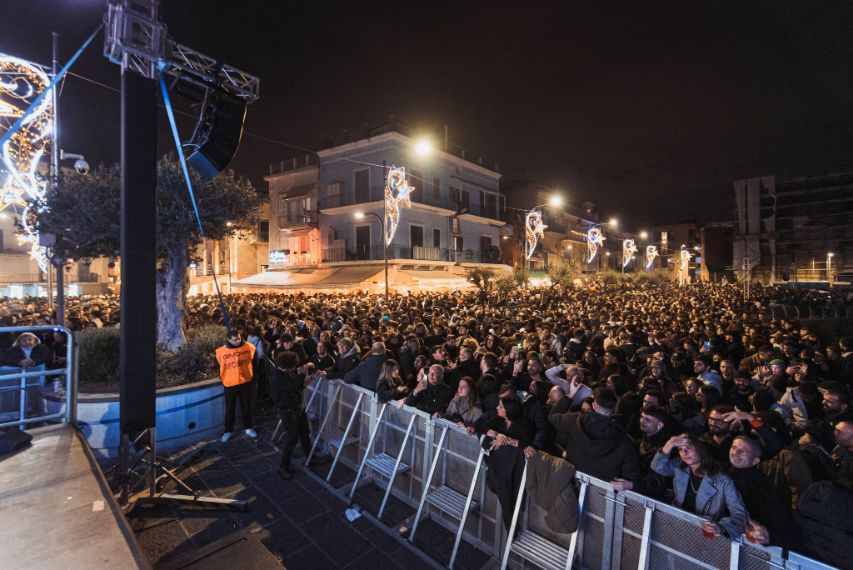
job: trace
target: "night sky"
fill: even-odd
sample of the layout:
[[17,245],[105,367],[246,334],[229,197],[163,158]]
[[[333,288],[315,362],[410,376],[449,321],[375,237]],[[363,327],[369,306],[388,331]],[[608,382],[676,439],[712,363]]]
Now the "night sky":
[[[270,163],[301,153],[297,148],[320,149],[322,136],[360,138],[366,123],[383,124],[392,113],[407,124],[439,133],[448,124],[451,144],[500,167],[505,180],[526,177],[561,189],[571,202],[596,201],[605,215],[619,216],[636,229],[654,222],[731,218],[733,179],[770,174],[783,177],[813,175],[853,168],[853,3],[786,1],[748,2],[558,2],[291,2],[162,0],[161,17],[175,40],[261,77],[261,99],[249,109],[246,133],[233,167],[260,185]],[[65,63],[106,12],[103,0],[0,0],[0,51],[49,64],[51,31],[60,32],[60,62]],[[85,154],[91,164],[116,162],[119,148],[119,94],[72,76],[63,87],[61,106],[64,150]],[[117,89],[119,68],[103,58],[101,36],[71,71]],[[161,122],[161,153],[170,148],[165,122]],[[185,117],[178,122],[187,139],[193,122]]]

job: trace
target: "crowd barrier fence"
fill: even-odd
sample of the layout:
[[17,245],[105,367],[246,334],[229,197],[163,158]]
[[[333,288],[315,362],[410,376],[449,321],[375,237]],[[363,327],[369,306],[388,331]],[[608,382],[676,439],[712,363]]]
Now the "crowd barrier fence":
[[[63,332],[67,337],[65,367],[49,370],[43,365],[25,368],[14,366],[0,366],[0,428],[17,427],[22,430],[33,424],[56,420],[61,420],[72,424],[76,423],[78,355],[78,348],[73,334],[69,329],[54,325],[36,326],[0,327],[0,334],[17,334],[25,332],[37,333],[42,331]],[[64,379],[64,391],[66,395],[66,404],[64,409],[54,413],[48,413],[44,401],[45,393],[54,388],[48,379]]]
[[[579,530],[570,535],[553,533],[544,522],[545,511],[530,500],[523,500],[524,484],[520,488],[513,515],[516,539],[508,543],[498,499],[486,486],[481,441],[454,424],[407,406],[379,403],[375,393],[358,386],[318,377],[305,390],[305,403],[312,430],[312,455],[322,450],[334,456],[325,479],[353,498],[359,485],[372,481],[385,492],[377,517],[380,521],[390,494],[455,534],[457,538],[448,567],[452,567],[461,539],[488,553],[504,567],[523,568],[526,560],[539,567],[566,570],[573,567],[595,569],[664,569],[827,570],[833,567],[796,553],[750,543],[742,536],[733,541],[721,536],[708,540],[701,533],[701,517],[630,491],[618,492],[610,484],[580,472],[576,474],[580,514]],[[355,480],[338,485],[333,477],[342,464],[356,473]],[[415,519],[411,533],[413,539],[419,520]]]

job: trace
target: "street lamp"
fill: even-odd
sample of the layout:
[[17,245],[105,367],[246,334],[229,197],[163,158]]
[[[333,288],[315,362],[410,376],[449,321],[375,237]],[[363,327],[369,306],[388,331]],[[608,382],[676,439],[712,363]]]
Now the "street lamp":
[[639,235],[640,239],[644,240],[648,239],[648,232],[646,231],[641,231]]
[[382,237],[385,286],[385,301],[388,305],[389,295],[389,285],[388,266],[387,243],[385,239],[385,227],[384,218],[373,212],[355,212],[355,219],[363,220],[368,215],[372,215],[379,221]]
[[828,252],[827,255],[826,269],[827,273],[827,278],[828,286],[830,287],[832,286],[831,275],[831,261],[834,256],[834,252]]
[[554,193],[546,203],[536,206],[528,211],[525,217],[525,269],[529,271],[530,259],[537,244],[537,239],[543,239],[545,226],[542,221],[542,213],[538,210],[546,206],[560,207],[563,203],[563,197]]

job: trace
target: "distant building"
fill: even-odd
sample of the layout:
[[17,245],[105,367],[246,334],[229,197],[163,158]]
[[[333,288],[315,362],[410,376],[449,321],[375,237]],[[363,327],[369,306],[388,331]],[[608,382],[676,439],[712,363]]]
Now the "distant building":
[[583,268],[586,248],[584,236],[586,226],[595,223],[587,219],[586,212],[581,208],[572,204],[565,204],[558,207],[547,205],[552,196],[559,193],[552,188],[537,182],[529,181],[512,181],[501,186],[507,200],[507,207],[504,217],[512,231],[507,231],[501,244],[504,260],[513,267],[523,267],[525,250],[525,223],[527,213],[535,206],[542,205],[543,222],[546,226],[543,239],[539,241],[530,258],[529,268],[533,271],[543,271],[550,265],[558,261],[574,262],[578,267]]
[[418,157],[414,151],[416,140],[394,129],[380,134],[334,146],[295,161],[273,165],[267,178],[270,195],[270,256],[267,271],[242,280],[234,285],[245,290],[263,288],[277,289],[384,290],[384,254],[382,224],[384,220],[384,186],[390,166],[405,166],[408,184],[413,187],[410,207],[403,207],[396,233],[387,248],[390,287],[400,291],[467,286],[467,271],[476,267],[506,270],[500,249],[505,201],[499,185],[500,173],[442,150],[433,150],[428,157]]
[[853,268],[853,173],[847,172],[814,177],[778,179],[774,176],[765,176],[734,181],[735,213],[732,254],[735,270],[741,270],[744,258],[749,258],[752,277],[768,282],[796,280],[801,281],[828,281],[827,268],[831,271],[832,281],[843,280],[848,281]]

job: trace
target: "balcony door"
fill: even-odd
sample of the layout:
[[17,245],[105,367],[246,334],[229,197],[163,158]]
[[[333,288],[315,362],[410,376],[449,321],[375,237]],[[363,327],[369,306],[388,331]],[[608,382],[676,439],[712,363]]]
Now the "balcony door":
[[412,250],[412,259],[423,259],[424,249],[424,230],[423,226],[411,224],[410,227],[410,243]]
[[368,168],[363,170],[355,171],[354,175],[355,197],[355,203],[361,203],[370,201],[369,176],[369,172]]
[[356,226],[356,252],[355,250],[356,259],[362,260],[366,260],[370,259],[371,241],[370,243],[371,229],[369,225],[363,225],[361,226]]

